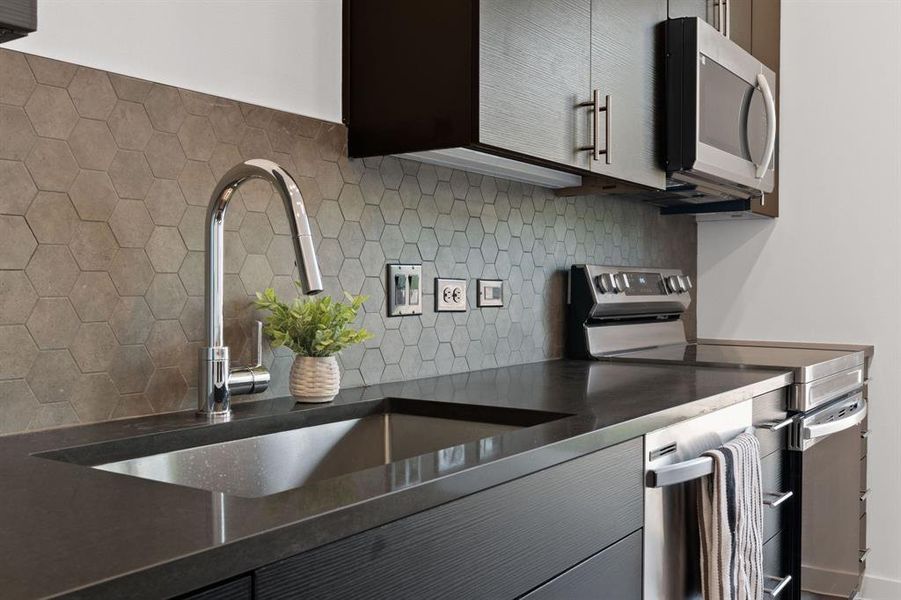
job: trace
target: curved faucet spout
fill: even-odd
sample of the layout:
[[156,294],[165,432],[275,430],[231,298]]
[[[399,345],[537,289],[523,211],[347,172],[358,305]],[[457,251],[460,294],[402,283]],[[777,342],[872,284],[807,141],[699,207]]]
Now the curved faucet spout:
[[[199,412],[213,415],[227,415],[229,411],[229,364],[228,349],[224,344],[223,305],[224,297],[224,223],[229,204],[237,188],[249,179],[262,179],[271,183],[283,202],[290,226],[302,292],[308,295],[319,293],[323,288],[321,275],[302,194],[295,180],[276,163],[263,159],[252,159],[234,166],[222,178],[213,191],[207,214],[205,236],[206,259],[205,264],[205,294],[206,348],[202,349],[199,389]],[[262,391],[254,383],[254,375],[262,368],[258,365],[248,374],[242,374],[243,380],[249,378],[251,383],[235,389],[233,393],[250,393]]]

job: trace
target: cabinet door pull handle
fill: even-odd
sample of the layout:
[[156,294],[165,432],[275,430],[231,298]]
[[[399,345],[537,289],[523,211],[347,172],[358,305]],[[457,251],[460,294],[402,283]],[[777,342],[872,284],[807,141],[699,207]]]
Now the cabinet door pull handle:
[[764,498],[763,504],[769,507],[773,508],[777,507],[793,496],[793,491],[788,491],[783,493],[773,492],[765,492],[763,496],[769,496],[769,499]]
[[860,551],[859,563],[864,563],[866,560],[869,554],[871,549],[869,548],[867,548]]
[[[593,142],[591,146],[586,146],[578,148],[579,151],[591,151],[593,160],[599,161],[602,154],[605,156],[606,164],[612,164],[611,138],[612,126],[612,102],[610,94],[605,96],[605,102],[603,106],[600,105],[600,97],[599,90],[594,89],[591,101],[578,104],[577,107],[592,107],[593,123],[592,129],[593,135]],[[599,144],[600,136],[600,120],[599,116],[602,111],[605,115],[606,143],[606,147],[602,150]]]
[[867,439],[870,435],[870,431],[868,430],[862,430],[860,435],[862,439]]
[[764,587],[764,592],[773,598],[778,597],[791,581],[793,576],[787,575],[781,578],[773,576],[766,576],[764,578],[777,583],[771,588]]
[[793,416],[781,421],[761,424],[759,428],[766,429],[772,431],[777,431],[782,429],[790,425],[795,421],[795,417]]
[[860,498],[861,503],[867,500],[870,494],[871,490],[870,488],[865,489],[867,490],[862,490],[859,498]]

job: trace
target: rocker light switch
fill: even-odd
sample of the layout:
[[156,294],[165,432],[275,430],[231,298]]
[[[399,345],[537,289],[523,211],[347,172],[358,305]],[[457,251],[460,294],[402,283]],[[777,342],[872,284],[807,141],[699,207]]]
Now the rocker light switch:
[[387,311],[389,317],[395,316],[422,315],[422,293],[421,286],[422,280],[421,265],[408,265],[388,264],[387,269],[388,282]]

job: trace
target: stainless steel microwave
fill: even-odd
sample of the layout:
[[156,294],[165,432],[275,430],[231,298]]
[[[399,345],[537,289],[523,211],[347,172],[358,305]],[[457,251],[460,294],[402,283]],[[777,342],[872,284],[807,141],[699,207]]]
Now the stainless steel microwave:
[[774,189],[777,142],[775,73],[769,68],[703,20],[693,17],[669,19],[665,26],[666,59],[665,64],[666,138],[665,147],[665,167],[672,187],[695,189],[699,195],[739,198],[755,197]]

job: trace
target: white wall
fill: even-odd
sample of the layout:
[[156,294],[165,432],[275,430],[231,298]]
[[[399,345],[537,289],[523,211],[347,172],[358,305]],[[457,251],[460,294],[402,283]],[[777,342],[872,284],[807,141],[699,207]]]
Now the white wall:
[[872,599],[901,599],[901,372],[901,101],[901,2],[894,0],[782,0],[780,218],[774,222],[702,223],[699,227],[699,335],[707,337],[870,343],[877,345],[872,373],[868,467],[872,496],[868,503],[869,544],[872,548],[863,596]]
[[309,116],[336,122],[341,121],[341,0],[39,0],[39,31],[21,40],[8,44],[9,48]]

